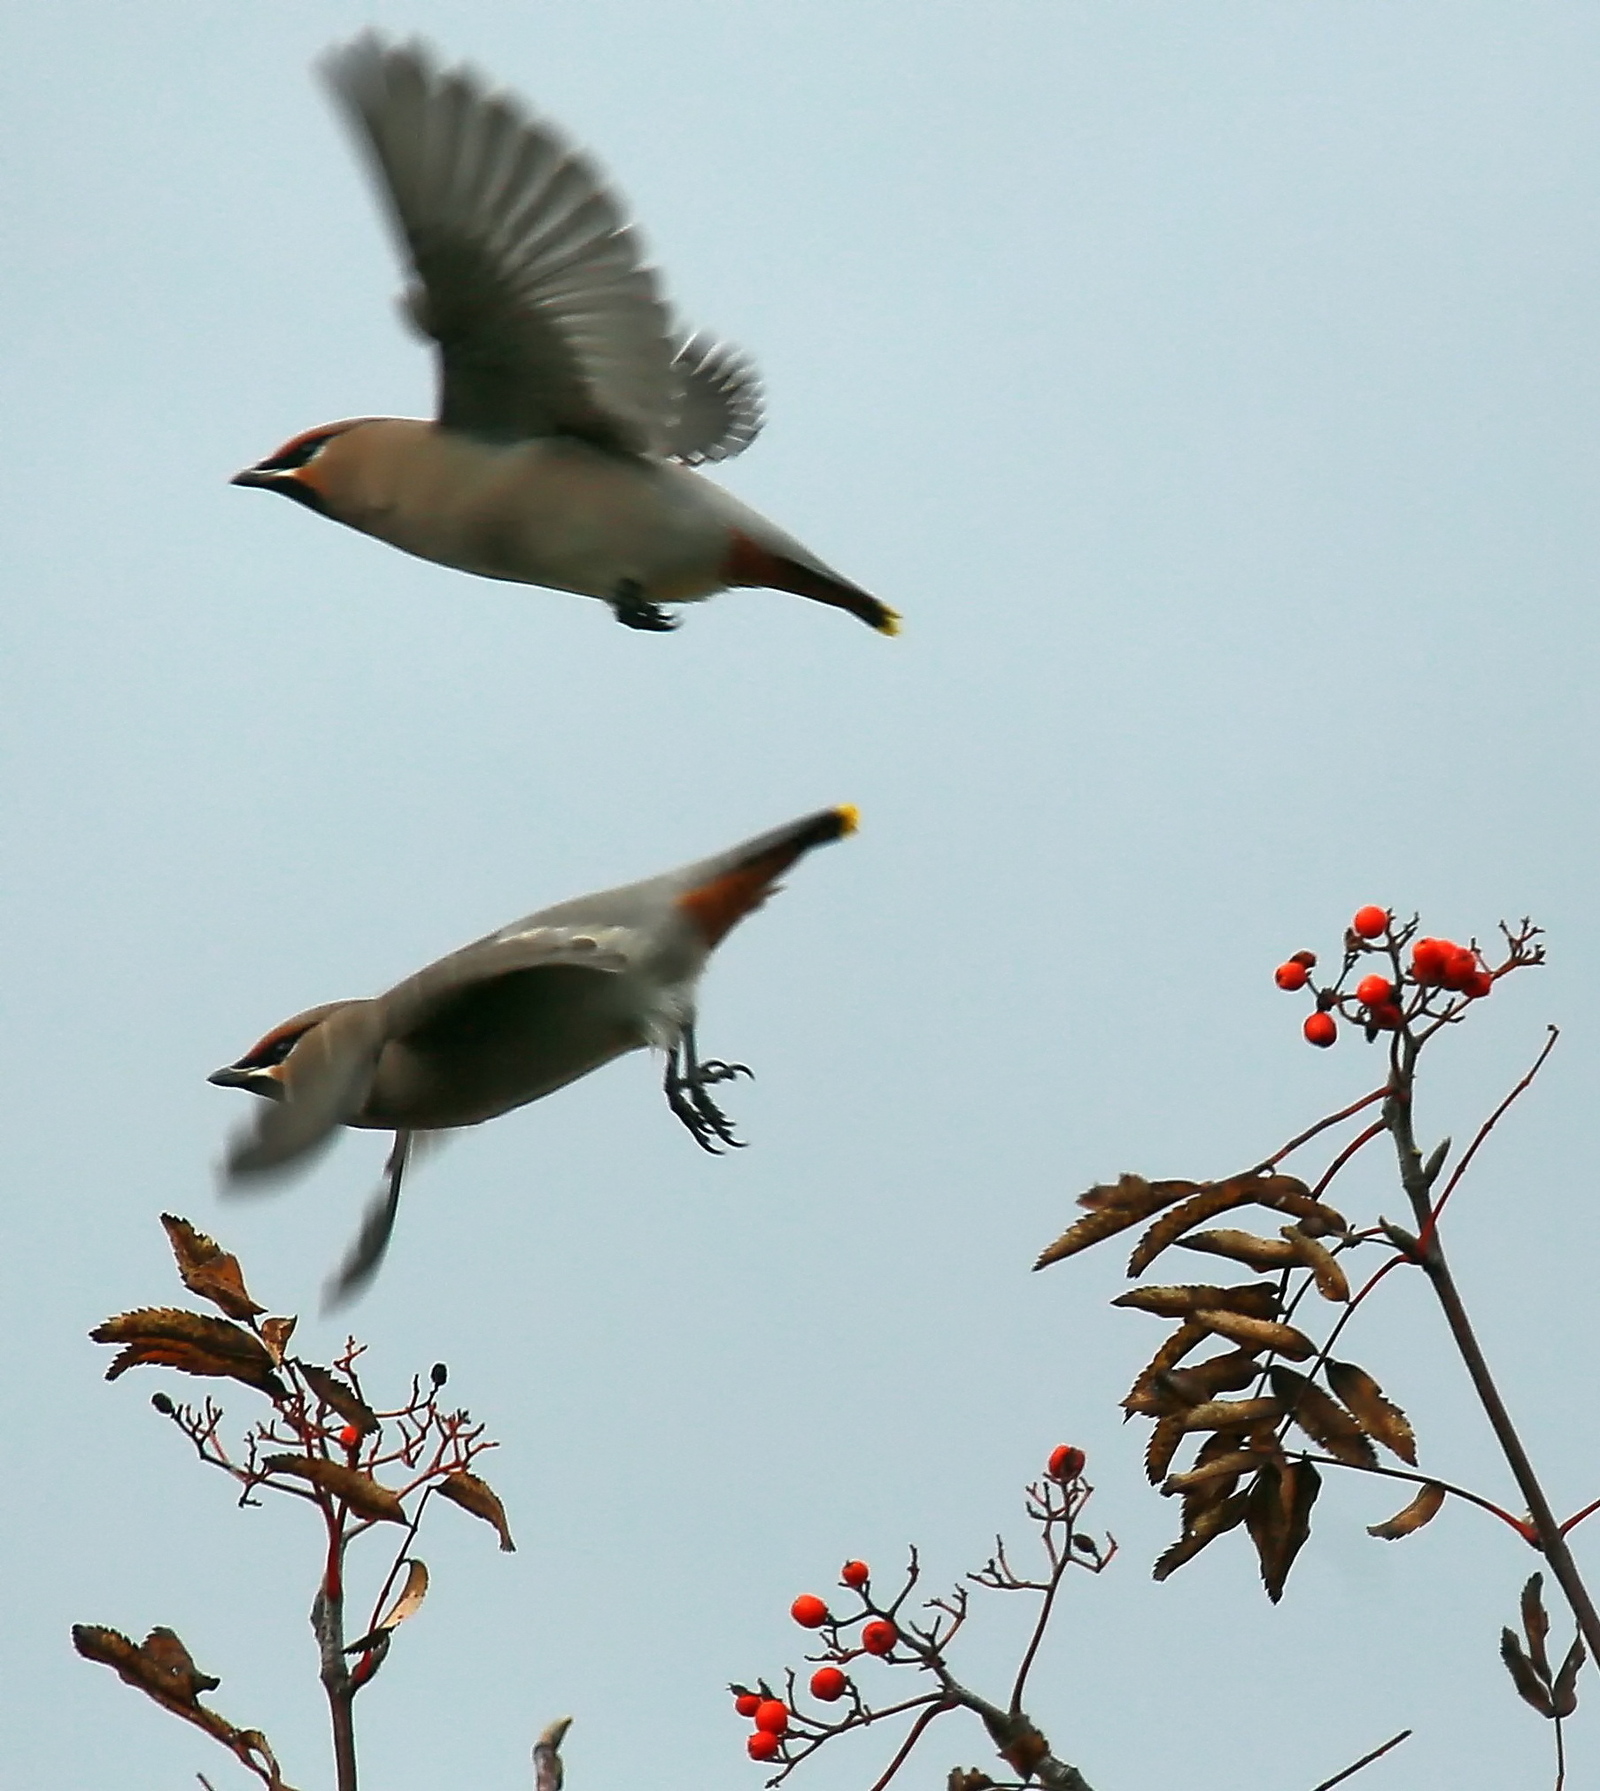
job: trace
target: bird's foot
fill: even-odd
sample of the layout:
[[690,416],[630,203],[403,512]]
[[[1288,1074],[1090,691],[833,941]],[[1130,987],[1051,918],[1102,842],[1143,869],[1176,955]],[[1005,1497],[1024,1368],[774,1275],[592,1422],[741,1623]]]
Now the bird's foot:
[[669,1053],[663,1087],[671,1110],[701,1148],[712,1154],[721,1154],[722,1148],[743,1148],[744,1142],[735,1136],[729,1119],[708,1092],[709,1085],[753,1074],[747,1066],[714,1060],[696,1061],[689,1052],[678,1046]]
[[753,1072],[748,1066],[741,1063],[730,1064],[719,1060],[705,1060],[696,1065],[696,1077],[700,1083],[705,1084],[731,1081],[741,1076],[753,1080]]
[[651,632],[672,632],[679,626],[679,619],[670,615],[658,605],[644,598],[642,586],[636,580],[623,580],[610,600],[616,620],[623,625],[636,630]]

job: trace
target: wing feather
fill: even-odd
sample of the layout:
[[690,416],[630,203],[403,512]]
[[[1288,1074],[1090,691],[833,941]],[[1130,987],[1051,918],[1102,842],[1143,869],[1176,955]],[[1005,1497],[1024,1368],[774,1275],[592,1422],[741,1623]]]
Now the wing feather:
[[380,999],[386,1013],[388,1036],[402,1037],[427,1024],[468,991],[504,976],[541,968],[574,968],[605,975],[621,974],[635,963],[639,941],[633,928],[592,928],[542,925],[535,920],[510,925],[436,961],[402,982]]
[[681,408],[684,373],[674,359],[672,321],[638,237],[593,163],[552,126],[529,115],[466,69],[444,72],[421,44],[391,45],[369,32],[328,57],[326,77],[370,158],[420,288],[407,299],[412,318],[439,345],[440,423],[501,440],[566,432],[632,453],[664,454]]

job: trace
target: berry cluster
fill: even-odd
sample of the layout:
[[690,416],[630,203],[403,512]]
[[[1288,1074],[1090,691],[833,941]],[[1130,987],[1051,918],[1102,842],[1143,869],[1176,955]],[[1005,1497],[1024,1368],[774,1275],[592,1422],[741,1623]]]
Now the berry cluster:
[[[1298,951],[1276,968],[1275,983],[1287,993],[1310,988],[1317,1004],[1302,1026],[1306,1041],[1323,1049],[1336,1042],[1339,1016],[1363,1028],[1369,1042],[1383,1033],[1408,1033],[1419,1021],[1442,1022],[1456,1018],[1466,1003],[1487,996],[1501,971],[1489,969],[1476,945],[1463,946],[1444,938],[1416,937],[1417,920],[1397,926],[1391,911],[1371,904],[1357,910],[1346,933],[1343,966],[1334,983],[1319,987],[1311,975],[1319,960],[1311,951]],[[1362,960],[1374,954],[1387,961],[1388,974],[1369,971],[1347,986]]]
[[[870,1570],[866,1562],[851,1558],[840,1570],[840,1584],[859,1598],[863,1609],[846,1618],[836,1617],[824,1599],[809,1593],[798,1596],[790,1607],[790,1616],[801,1628],[827,1631],[829,1662],[846,1662],[862,1654],[888,1658],[901,1637],[891,1616],[876,1609],[869,1594]],[[749,1756],[760,1763],[786,1757],[786,1740],[794,1720],[792,1675],[789,1702],[777,1697],[763,1681],[754,1689],[739,1685],[732,1686],[737,1714],[752,1720],[755,1730],[745,1741]],[[820,1665],[809,1679],[809,1695],[821,1704],[835,1704],[850,1693],[856,1711],[862,1708],[852,1680],[836,1663]],[[798,1719],[812,1739],[817,1726]],[[853,1642],[846,1635],[859,1623],[860,1629]]]
[[[823,1652],[808,1658],[815,1668],[808,1680],[809,1696],[820,1705],[835,1705],[848,1698],[846,1709],[838,1718],[797,1710],[798,1683],[794,1672],[787,1673],[786,1696],[780,1696],[766,1683],[730,1685],[736,1713],[754,1725],[745,1743],[750,1758],[761,1763],[777,1761],[786,1772],[830,1736],[931,1701],[928,1695],[878,1711],[868,1706],[845,1666],[864,1655],[938,1672],[943,1648],[964,1620],[965,1594],[929,1602],[939,1616],[932,1627],[903,1629],[896,1615],[918,1579],[915,1551],[903,1591],[882,1607],[873,1599],[869,1564],[856,1558],[843,1563],[839,1583],[860,1605],[848,1615],[837,1615],[826,1600],[810,1592],[797,1596],[789,1609],[792,1620],[803,1629],[822,1632]],[[1030,1513],[1046,1525],[1047,1538],[1054,1527],[1066,1526],[1070,1535],[1066,1550],[1050,1550],[1057,1576],[1073,1556],[1096,1571],[1111,1557],[1085,1536],[1071,1536],[1071,1519],[1091,1492],[1083,1480],[1086,1453],[1076,1445],[1060,1444],[1050,1452],[1045,1472],[1052,1490],[1030,1489]],[[1047,1589],[1015,1578],[1001,1556],[972,1578],[980,1584],[1006,1589]]]

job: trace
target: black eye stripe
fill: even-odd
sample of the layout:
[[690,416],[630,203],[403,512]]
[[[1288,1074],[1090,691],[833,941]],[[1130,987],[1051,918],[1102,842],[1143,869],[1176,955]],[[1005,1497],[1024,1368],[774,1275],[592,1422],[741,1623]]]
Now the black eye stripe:
[[287,444],[275,454],[260,464],[264,471],[289,471],[307,465],[338,432],[329,431],[310,436],[303,436]]
[[304,1032],[295,1032],[278,1037],[263,1044],[261,1048],[242,1059],[237,1067],[248,1069],[264,1069],[274,1067],[284,1062],[291,1051],[303,1036]]

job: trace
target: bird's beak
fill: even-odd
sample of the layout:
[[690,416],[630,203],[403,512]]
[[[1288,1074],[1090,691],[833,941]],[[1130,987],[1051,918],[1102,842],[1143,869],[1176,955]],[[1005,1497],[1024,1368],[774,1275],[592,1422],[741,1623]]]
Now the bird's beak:
[[320,514],[327,514],[325,500],[302,468],[274,468],[259,465],[244,469],[231,478],[231,485],[272,491],[291,499]]
[[273,1068],[226,1066],[210,1074],[207,1079],[210,1084],[227,1088],[241,1088],[259,1096],[278,1101],[285,1099],[285,1091],[280,1077]]

